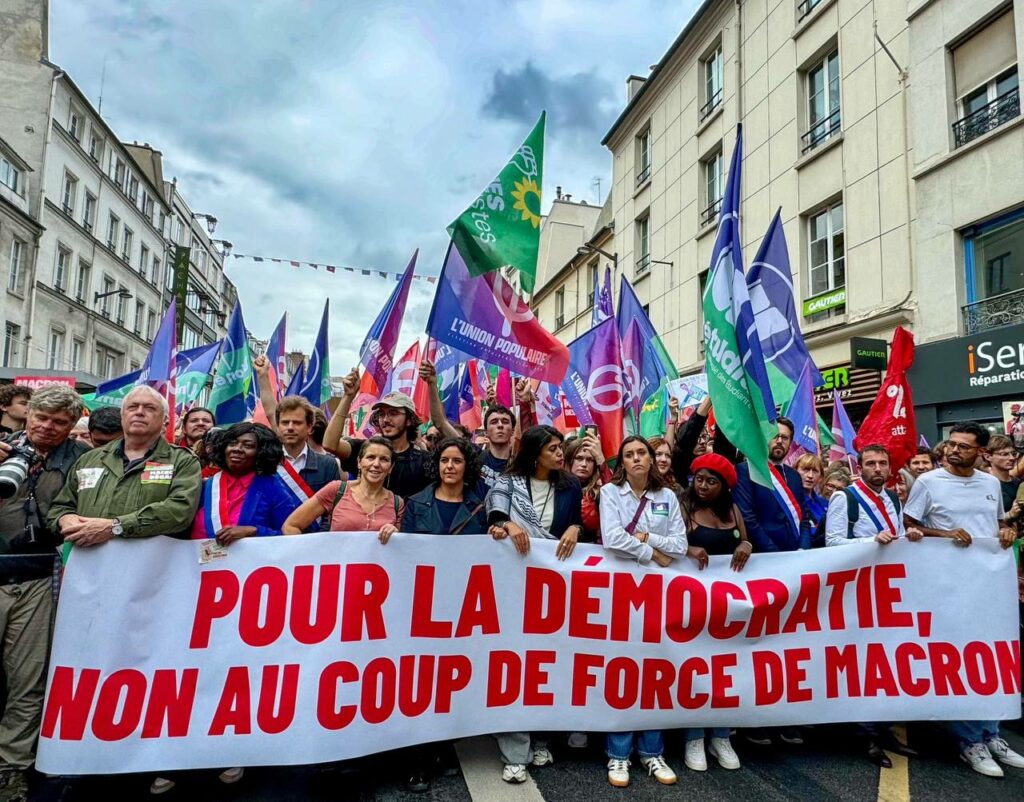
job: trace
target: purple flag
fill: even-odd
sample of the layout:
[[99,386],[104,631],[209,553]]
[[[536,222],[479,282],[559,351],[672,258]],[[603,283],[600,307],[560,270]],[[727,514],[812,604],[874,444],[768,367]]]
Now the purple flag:
[[427,326],[427,332],[436,340],[490,364],[508,369],[513,374],[558,383],[565,377],[568,360],[567,347],[541,326],[529,306],[496,271],[473,278],[457,249],[449,245]]
[[605,457],[609,458],[615,455],[623,438],[623,409],[625,393],[622,375],[621,350],[615,317],[611,317],[569,344],[570,363],[568,375],[562,386],[570,405],[583,425],[597,425]]
[[838,391],[833,390],[833,397],[834,404],[831,428],[832,435],[835,442],[830,448],[829,461],[838,461],[847,457],[856,458],[856,452],[854,444],[856,432],[842,403]]
[[396,347],[418,253],[418,248],[414,253],[406,269],[387,302],[368,332],[360,351],[360,361],[365,367],[368,375],[373,384],[369,394],[379,398],[393,367]]
[[[919,437],[919,446],[930,450],[932,448],[922,433]],[[844,412],[845,415],[845,409]]]
[[147,357],[142,366],[138,384],[150,384],[164,394],[166,385],[174,375],[177,346],[177,339],[175,319],[176,313],[176,300],[172,299],[154,339]]
[[794,429],[793,444],[811,454],[820,455],[820,443],[814,397],[813,363],[807,359],[799,375],[793,397],[787,409],[787,415],[793,423]]
[[609,317],[613,316],[614,312],[611,289],[611,266],[606,266],[603,283],[597,283],[595,275],[595,281],[593,305],[592,320],[592,327],[597,325]]
[[270,363],[271,373],[271,384],[279,401],[287,373],[286,342],[286,324],[287,314],[285,312],[274,330],[268,344],[266,355]]
[[300,391],[305,379],[305,368],[304,363],[300,362],[287,387],[284,392],[284,396],[300,395]]

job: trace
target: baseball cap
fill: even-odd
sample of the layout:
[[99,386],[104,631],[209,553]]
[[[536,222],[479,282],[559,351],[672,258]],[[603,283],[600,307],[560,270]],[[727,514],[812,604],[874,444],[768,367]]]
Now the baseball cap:
[[412,413],[416,412],[415,404],[409,396],[400,392],[389,392],[372,406],[372,412],[382,407],[388,407],[402,409]]

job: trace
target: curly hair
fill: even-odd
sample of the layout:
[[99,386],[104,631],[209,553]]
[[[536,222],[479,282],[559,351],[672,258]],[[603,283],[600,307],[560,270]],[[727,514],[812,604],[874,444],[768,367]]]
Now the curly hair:
[[464,487],[474,488],[480,479],[483,460],[481,451],[465,439],[461,438],[448,437],[441,440],[432,450],[428,461],[425,466],[425,474],[435,488],[441,484],[440,467],[441,456],[446,449],[454,447],[459,450],[465,461],[465,470],[463,480]]
[[261,424],[249,422],[240,422],[223,429],[211,429],[203,440],[209,462],[227,471],[226,454],[228,445],[247,434],[253,434],[257,442],[255,473],[261,476],[273,475],[284,458],[284,448],[272,430]]
[[[416,413],[401,407],[401,411],[405,413],[406,417],[406,436],[409,443],[414,443],[419,435],[419,428],[422,422]],[[379,409],[372,412],[368,422],[379,432],[381,429],[379,421],[380,415]]]
[[5,408],[9,406],[16,397],[24,397],[30,401],[33,394],[33,389],[25,385],[12,384],[0,386],[0,407]]
[[[509,462],[506,470],[507,474],[520,476],[528,479],[533,476],[541,453],[550,440],[555,439],[560,443],[564,443],[564,435],[552,426],[542,425],[536,425],[527,429],[522,435],[518,451]],[[551,471],[551,480],[557,490],[571,485],[575,479],[570,474],[563,470]]]

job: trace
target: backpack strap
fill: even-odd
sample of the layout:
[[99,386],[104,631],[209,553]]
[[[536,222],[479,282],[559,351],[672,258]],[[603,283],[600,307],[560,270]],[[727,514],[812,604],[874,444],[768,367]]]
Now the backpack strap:
[[902,506],[897,493],[893,489],[885,488],[885,492],[889,497],[893,504],[897,516],[901,515]]
[[847,487],[841,490],[845,495],[847,500],[847,517],[848,523],[847,538],[851,540],[854,536],[853,533],[855,524],[859,518],[859,503],[852,493]]
[[395,516],[397,521],[401,502],[399,497],[392,491],[394,510]]
[[347,486],[347,482],[345,479],[341,479],[339,483],[339,488],[335,497],[332,507],[336,507],[342,498],[346,490]]

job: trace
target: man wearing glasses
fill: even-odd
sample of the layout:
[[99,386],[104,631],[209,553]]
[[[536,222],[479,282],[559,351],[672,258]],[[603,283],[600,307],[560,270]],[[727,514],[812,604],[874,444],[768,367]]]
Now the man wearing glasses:
[[[969,547],[973,538],[998,537],[1003,548],[1010,548],[1017,534],[1005,523],[1000,482],[996,477],[974,468],[977,459],[989,443],[989,432],[974,421],[953,425],[945,449],[947,466],[923,474],[915,481],[904,511],[907,526],[916,526],[925,536],[951,538],[958,546]],[[959,742],[961,757],[974,771],[987,776],[1000,777],[1005,776],[999,764],[1024,769],[1024,757],[1014,752],[999,735],[999,721],[959,721],[950,725]]]

